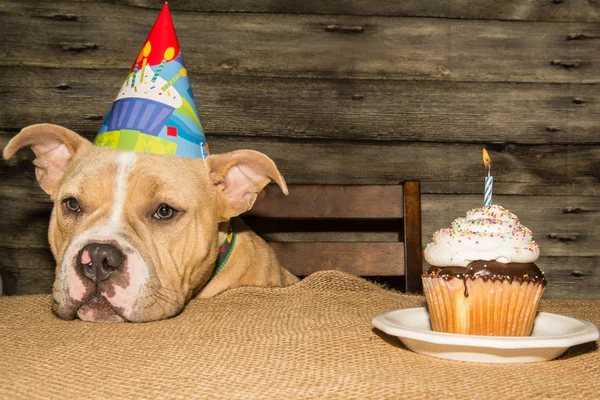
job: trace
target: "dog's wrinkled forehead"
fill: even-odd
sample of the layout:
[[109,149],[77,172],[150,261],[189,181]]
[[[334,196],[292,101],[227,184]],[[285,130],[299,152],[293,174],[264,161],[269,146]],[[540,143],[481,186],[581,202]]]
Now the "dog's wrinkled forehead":
[[66,172],[61,182],[59,189],[59,196],[69,195],[73,195],[91,190],[97,195],[104,194],[111,194],[111,188],[114,184],[119,163],[118,157],[119,153],[115,151],[107,151],[103,148],[98,150],[89,152],[81,159],[71,164],[70,168]]
[[[161,194],[170,194],[174,197],[190,200],[196,196],[198,192],[195,188],[207,193],[211,186],[202,160],[189,159],[185,158],[114,150],[107,148],[95,148],[71,166],[63,180],[59,192],[59,197],[81,194],[93,194],[99,196],[107,195],[112,197],[124,191],[129,201],[139,200]],[[100,201],[107,201],[99,198]]]

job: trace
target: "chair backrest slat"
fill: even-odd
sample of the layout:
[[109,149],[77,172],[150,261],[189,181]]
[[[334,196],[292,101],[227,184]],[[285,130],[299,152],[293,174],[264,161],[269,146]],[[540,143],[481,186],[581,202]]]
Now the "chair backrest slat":
[[321,270],[338,270],[367,277],[383,277],[395,287],[410,292],[421,291],[422,250],[421,243],[420,187],[418,181],[407,181],[397,185],[289,185],[289,196],[285,196],[276,185],[268,185],[261,193],[253,209],[243,215],[246,223],[258,234],[267,240],[275,252],[282,266],[298,276],[302,277]]
[[297,276],[307,276],[315,272],[323,270],[338,270],[362,276],[397,276],[404,275],[404,248],[403,243],[342,243],[320,242],[289,243],[271,242],[271,246],[275,252],[281,264]]
[[404,214],[403,207],[403,187],[399,185],[289,185],[289,195],[285,196],[277,186],[269,185],[262,191],[260,197],[267,201],[258,200],[253,209],[246,215],[276,218],[326,218],[330,219],[343,218],[364,218],[368,219],[379,218],[402,218]]

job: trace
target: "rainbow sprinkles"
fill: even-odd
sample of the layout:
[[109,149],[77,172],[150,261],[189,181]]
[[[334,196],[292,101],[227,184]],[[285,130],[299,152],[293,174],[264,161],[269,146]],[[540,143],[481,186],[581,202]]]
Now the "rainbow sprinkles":
[[464,218],[457,218],[452,222],[451,227],[441,229],[434,233],[431,241],[424,250],[424,256],[431,265],[457,266],[466,266],[474,260],[495,260],[506,263],[517,262],[533,262],[539,256],[539,247],[533,238],[531,230],[524,226],[516,215],[499,205],[492,205],[470,210]]

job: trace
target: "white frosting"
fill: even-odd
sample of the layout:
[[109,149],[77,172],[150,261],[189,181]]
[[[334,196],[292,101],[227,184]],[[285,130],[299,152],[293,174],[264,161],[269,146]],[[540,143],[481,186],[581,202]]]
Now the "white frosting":
[[439,230],[433,234],[432,241],[427,246],[424,252],[425,259],[431,265],[440,267],[453,266],[466,266],[471,262],[477,260],[496,261],[504,263],[523,263],[534,262],[539,256],[539,247],[532,237],[532,232],[526,227],[522,225],[516,215],[498,205],[492,205],[468,211],[466,218],[458,218],[453,221],[451,227]]
[[140,76],[142,72],[140,69],[135,76],[135,81],[133,87],[130,87],[135,74],[131,73],[128,79],[126,79],[122,86],[116,99],[117,100],[125,98],[142,98],[156,101],[170,106],[177,109],[182,105],[182,99],[178,92],[172,85],[163,92],[162,87],[168,82],[159,76],[155,82],[151,82],[155,71],[147,64],[144,71],[144,79],[140,83]]

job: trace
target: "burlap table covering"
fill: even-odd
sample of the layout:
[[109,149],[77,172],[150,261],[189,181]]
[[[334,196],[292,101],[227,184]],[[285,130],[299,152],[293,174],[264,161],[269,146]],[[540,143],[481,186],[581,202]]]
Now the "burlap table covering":
[[[387,291],[362,279],[338,272],[320,272],[292,287],[281,289],[244,288],[233,290],[210,300],[193,300],[182,314],[170,320],[141,324],[99,324],[58,320],[50,311],[51,298],[47,295],[0,298],[0,397],[10,399],[27,398],[240,398],[331,398],[354,399],[412,398],[431,399],[467,398],[600,398],[600,353],[597,342],[575,347],[558,360],[533,364],[508,365],[474,364],[432,358],[408,351],[398,341],[372,328],[370,319],[383,311],[424,305],[424,298]],[[540,306],[543,310],[600,323],[600,301],[565,301],[547,300]]]

